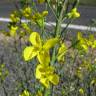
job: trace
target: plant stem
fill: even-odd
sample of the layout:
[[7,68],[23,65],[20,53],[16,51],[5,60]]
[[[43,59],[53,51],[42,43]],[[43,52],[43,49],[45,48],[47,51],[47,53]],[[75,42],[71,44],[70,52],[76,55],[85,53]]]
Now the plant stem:
[[[65,10],[66,2],[67,2],[67,0],[65,0],[64,4],[63,5],[62,9],[61,10],[59,17],[58,17],[58,20],[56,20],[56,28],[55,28],[55,34],[54,34],[55,37],[60,38],[60,34],[61,34],[61,24],[62,24],[63,15]],[[51,64],[53,65],[55,62],[56,61],[56,46],[53,48],[53,53],[52,53],[52,61]],[[58,13],[58,11],[60,11],[60,10],[57,10],[57,13]],[[58,1],[59,2],[59,1]],[[57,14],[58,15],[58,14]]]

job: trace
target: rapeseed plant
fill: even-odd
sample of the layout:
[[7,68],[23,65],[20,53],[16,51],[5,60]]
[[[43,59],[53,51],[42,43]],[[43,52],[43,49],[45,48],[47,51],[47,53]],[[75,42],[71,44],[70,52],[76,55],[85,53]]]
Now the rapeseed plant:
[[[89,54],[89,49],[91,48],[93,53],[96,47],[96,42],[95,38],[92,34],[87,38],[83,37],[83,36],[80,31],[79,33],[78,31],[77,39],[75,38],[77,40],[75,43],[70,41],[70,46],[67,46],[65,38],[67,34],[67,30],[66,30],[69,24],[67,24],[63,31],[61,25],[66,19],[70,20],[70,21],[80,17],[80,13],[77,10],[77,6],[74,5],[70,12],[67,12],[68,6],[67,1],[69,0],[37,0],[38,4],[42,4],[43,3],[47,5],[45,11],[39,12],[37,8],[36,7],[34,0],[32,0],[32,7],[30,7],[29,0],[22,0],[22,1],[25,5],[17,12],[15,11],[10,17],[11,20],[10,25],[10,36],[16,37],[17,33],[18,28],[19,29],[18,34],[20,39],[22,33],[22,39],[25,35],[26,36],[25,43],[27,39],[28,40],[30,41],[25,44],[29,44],[24,48],[23,52],[23,56],[25,61],[30,61],[36,58],[36,62],[27,62],[26,67],[32,66],[31,67],[33,68],[31,73],[27,68],[21,68],[24,72],[24,78],[25,78],[24,82],[20,79],[22,83],[20,86],[21,87],[25,89],[19,96],[52,96],[56,94],[56,95],[61,96],[66,95],[70,95],[74,96],[79,94],[80,95],[85,95],[87,89],[84,84],[85,84],[85,78],[92,78],[87,82],[91,82],[90,83],[89,85],[93,87],[93,86],[96,82],[95,77],[94,78],[90,75],[91,73],[93,77],[95,75],[93,75],[95,68],[95,61],[93,56],[92,58],[92,52],[89,57],[85,57]],[[49,7],[54,14],[56,21],[55,31],[52,33],[47,33],[50,38],[46,38],[47,36],[47,34],[45,24],[46,16],[48,15],[48,11],[47,10]],[[34,29],[28,26],[31,26],[31,24],[37,25],[36,29],[38,25],[40,29],[40,34],[39,32],[35,32],[33,31]],[[27,22],[22,22],[21,18],[23,18],[29,21]],[[33,76],[32,81],[30,79],[27,75],[31,75],[30,74]],[[28,91],[30,88],[31,83],[32,85],[32,90]],[[0,72],[0,77],[2,77],[2,69]],[[64,64],[63,66],[57,63],[61,63]],[[58,94],[57,88],[60,92],[59,95]],[[78,53],[81,52],[83,53],[83,55]],[[52,6],[56,6],[53,9]],[[35,76],[37,80],[34,79]],[[57,86],[55,87],[54,85],[59,85]],[[35,82],[35,81],[39,81],[40,82]],[[61,88],[62,88],[62,92],[61,93]],[[81,86],[82,84],[84,88]],[[59,82],[60,83],[60,87],[59,84]],[[62,37],[65,36],[64,38]],[[94,66],[94,71],[93,69]],[[46,37],[45,36],[46,33]]]

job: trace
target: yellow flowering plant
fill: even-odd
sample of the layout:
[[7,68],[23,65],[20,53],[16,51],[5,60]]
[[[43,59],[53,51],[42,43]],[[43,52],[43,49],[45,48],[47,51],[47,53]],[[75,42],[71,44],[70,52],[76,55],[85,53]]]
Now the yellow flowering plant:
[[[51,38],[44,39],[46,38],[44,38],[45,32],[44,34],[45,30],[44,32],[45,24],[45,18],[48,14],[48,11],[38,12],[34,13],[32,16],[31,20],[41,28],[43,30],[41,30],[43,34],[38,33],[40,32],[34,32],[33,30],[29,36],[29,41],[31,44],[31,45],[24,48],[23,55],[25,61],[29,61],[36,57],[37,62],[36,66],[35,75],[36,79],[38,79],[41,84],[46,88],[52,89],[51,88],[51,84],[52,86],[54,85],[58,85],[59,83],[59,75],[56,73],[55,72],[56,70],[54,66],[57,61],[58,61],[58,62],[63,60],[63,56],[67,53],[67,49],[66,44],[65,46],[62,41],[61,28],[61,24],[63,19],[64,21],[64,18],[68,18],[66,16],[68,15],[63,16],[65,10],[63,9],[66,7],[59,7],[61,8],[57,10],[59,14],[55,14],[55,11],[54,13],[57,19],[57,23],[56,27],[57,26],[55,30],[57,30],[53,33],[53,37],[52,35]],[[68,14],[69,18],[76,18],[80,16],[79,11],[78,13],[76,8],[75,8],[69,13]],[[40,4],[45,2],[45,0],[38,0],[39,5]],[[50,0],[46,0],[46,4],[47,2],[50,8],[51,7],[50,4]],[[60,6],[64,6],[63,5],[62,3],[64,3],[64,4],[66,3],[61,0],[63,2],[61,3],[58,2],[60,1],[55,2],[60,4]],[[61,46],[59,49],[59,45],[61,41],[62,42]],[[42,38],[41,40],[41,35],[43,35]],[[47,94],[45,91],[45,95]],[[39,65],[38,63],[39,61]],[[57,15],[59,16],[56,16]]]
[[[19,96],[74,96],[85,95],[87,96],[86,90],[88,90],[84,84],[87,82],[90,82],[89,87],[94,85],[96,81],[94,77],[94,75],[96,71],[96,55],[92,55],[95,53],[96,49],[96,41],[95,36],[91,34],[87,37],[83,36],[82,32],[78,32],[75,38],[74,38],[68,34],[68,30],[67,29],[71,22],[72,23],[74,19],[76,19],[80,17],[80,13],[78,12],[78,8],[77,4],[80,0],[74,0],[74,4],[70,9],[70,0],[20,0],[20,5],[22,6],[17,6],[17,10],[13,12],[10,16],[9,29],[9,35],[16,39],[18,36],[20,41],[21,40],[23,41],[24,45],[20,51],[23,50],[22,55],[23,59],[26,63],[24,67],[22,68],[22,72],[19,74],[23,73],[24,81],[22,81],[20,76],[20,82],[18,79],[17,82],[23,83],[19,85],[21,90],[22,90]],[[56,24],[57,25],[53,24],[54,26],[55,27],[51,27],[55,30],[48,31],[47,27],[46,18],[50,15],[48,11],[49,11],[49,7],[53,14]],[[43,6],[43,4],[45,9],[41,11],[38,10],[38,6],[42,7]],[[65,22],[67,23],[63,29],[61,25],[63,23]],[[29,66],[32,72],[29,72]],[[90,78],[88,81],[84,78]],[[29,77],[27,76],[31,75],[34,77]],[[16,44],[20,42],[15,42]],[[21,66],[24,64],[20,65]],[[60,92],[57,91],[59,90]],[[91,95],[94,96],[96,95]]]

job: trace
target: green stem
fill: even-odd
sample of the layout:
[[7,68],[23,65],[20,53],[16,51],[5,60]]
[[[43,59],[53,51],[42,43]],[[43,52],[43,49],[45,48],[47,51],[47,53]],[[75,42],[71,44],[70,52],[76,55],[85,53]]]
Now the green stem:
[[67,33],[66,29],[67,29],[69,25],[73,22],[73,18],[72,20],[68,22],[66,26],[61,32],[60,36],[62,36],[64,32],[64,38],[66,37]]
[[41,30],[42,34],[42,38],[44,39],[44,26],[45,28],[44,24],[45,22],[44,21],[46,20],[42,19],[42,26]]
[[[65,1],[62,8],[60,13],[60,17],[59,15],[58,20],[56,20],[56,24],[55,33],[55,37],[60,38],[61,31],[61,27],[63,16],[64,13],[67,0],[65,0]],[[53,65],[55,63],[56,59],[56,45],[53,49],[52,57],[52,61],[51,64]],[[60,11],[59,9],[58,11],[57,9],[57,14],[58,12],[59,11]],[[58,0],[58,2],[59,2],[59,1]]]

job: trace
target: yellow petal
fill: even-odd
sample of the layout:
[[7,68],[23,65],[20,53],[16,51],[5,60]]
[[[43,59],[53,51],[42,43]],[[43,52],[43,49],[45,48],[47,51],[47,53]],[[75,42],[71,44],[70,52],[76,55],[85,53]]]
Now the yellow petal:
[[23,93],[18,96],[30,96],[30,92],[26,90],[25,90],[22,92]]
[[73,12],[75,12],[73,13],[77,12],[77,8],[74,8],[70,11]]
[[56,45],[57,42],[58,44],[59,39],[57,38],[54,38],[47,40],[45,44],[43,46],[44,49],[47,50],[48,50]]
[[37,55],[38,53],[38,51],[35,47],[29,46],[30,47],[26,47],[23,52],[23,54],[25,61],[27,61],[31,59]]
[[24,90],[24,94],[25,96],[29,96],[30,93],[26,90]]
[[58,54],[66,53],[67,49],[66,45],[64,44],[63,43],[59,49]]
[[15,37],[17,33],[16,32],[18,28],[17,26],[11,26],[10,32],[10,36],[14,37],[14,35]]
[[82,38],[82,33],[80,32],[78,32],[77,36],[78,40],[81,40]]
[[46,78],[41,78],[40,81],[46,88],[49,88],[50,87],[49,80]]
[[92,48],[96,48],[96,40],[94,40],[92,47]]
[[48,79],[51,80],[49,81],[55,85],[57,85],[59,82],[59,76],[55,74],[51,75],[50,75]]
[[54,67],[53,66],[49,66],[47,67],[46,68],[46,72],[49,76],[49,74],[53,74],[54,70]]
[[75,19],[76,18],[80,17],[80,13],[78,12],[77,11],[74,15]]
[[40,79],[42,75],[42,70],[43,68],[41,64],[39,64],[36,68],[36,74],[35,75],[37,79]]
[[29,38],[29,40],[32,44],[33,46],[40,47],[41,46],[41,42],[40,35],[39,36],[38,32],[32,32]]
[[80,13],[78,11],[77,13],[77,8],[73,8],[71,12],[71,13],[73,16],[71,17],[76,18],[80,17]]
[[42,64],[48,65],[50,61],[50,57],[49,52],[45,51],[43,51],[39,52],[39,54],[37,56],[38,59],[41,65]]
[[67,48],[65,44],[63,43],[59,49],[58,51],[58,55],[57,59],[60,63],[60,61],[64,61],[64,55],[66,54],[67,50]]
[[48,15],[48,11],[43,11],[42,14],[43,18],[44,17]]
[[81,45],[85,51],[88,51],[88,46],[84,44],[81,44]]
[[58,62],[64,62],[65,59],[63,54],[59,55],[57,58]]
[[79,89],[80,94],[84,95],[82,94],[84,94],[84,89],[82,88]]

